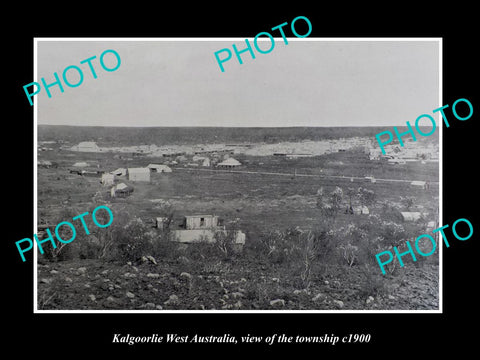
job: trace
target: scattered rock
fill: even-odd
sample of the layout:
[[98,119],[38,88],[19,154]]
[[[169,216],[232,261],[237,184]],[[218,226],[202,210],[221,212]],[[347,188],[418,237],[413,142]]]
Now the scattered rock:
[[58,274],[58,271],[53,269],[49,272],[53,275],[56,274]]
[[105,276],[106,275],[108,274],[109,270],[105,270],[100,273]]
[[156,265],[157,265],[157,263],[154,257],[150,255],[146,257],[149,261]]
[[231,294],[232,298],[235,299],[243,297],[243,294],[240,292],[234,292],[232,293]]
[[371,296],[369,296],[366,301],[366,304],[369,304],[374,301],[374,298]]
[[338,308],[343,308],[344,304],[343,301],[337,300],[333,300],[333,301]]
[[145,304],[142,306],[146,309],[155,309],[155,307],[156,307],[154,303],[150,303],[150,302]]
[[109,298],[108,296],[106,300],[110,302],[114,302],[115,300],[116,299],[112,296],[109,296]]
[[87,269],[86,267],[81,267],[77,269],[77,272],[80,274],[85,274],[85,273]]
[[334,280],[336,281],[333,281],[333,285],[336,287],[340,287],[341,285],[341,284],[338,280]]
[[89,297],[91,301],[95,301],[96,299],[95,295],[91,294],[90,293]]
[[271,281],[279,283],[280,279],[275,277],[271,279],[273,280]]
[[182,272],[180,275],[180,277],[184,277],[190,280],[192,276],[188,273],[186,272]]
[[127,265],[131,266],[133,264],[131,263],[133,262],[129,261],[128,260]]
[[84,285],[85,288],[90,288],[91,287],[90,284],[86,283]]
[[297,289],[293,291],[293,294],[295,295],[299,295],[304,292],[303,291],[303,290],[301,290]]
[[65,281],[68,282],[73,282],[73,280],[69,277],[65,277]]
[[50,278],[43,278],[39,281],[42,283],[49,284],[52,282],[52,279]]
[[246,282],[248,281],[244,278],[241,278],[240,281],[242,282]]
[[174,305],[178,304],[179,300],[178,296],[174,294],[172,294],[167,301],[164,302],[165,305]]
[[154,278],[159,278],[160,276],[160,274],[156,273],[149,273],[148,272],[147,277]]
[[279,307],[284,307],[285,305],[285,300],[281,299],[277,299],[270,301],[270,305],[276,307],[274,306]]
[[[317,301],[323,300],[325,297],[325,295],[321,293],[319,293],[313,297],[312,300],[312,301],[316,302]],[[342,305],[343,307],[343,302]]]
[[156,306],[157,311],[158,310],[162,310],[163,309],[161,305],[159,304],[157,305]]
[[241,301],[237,301],[237,302],[233,304],[233,309],[236,309],[237,310],[241,308],[242,306],[242,305]]
[[325,280],[324,283],[325,285],[329,285],[329,281],[327,280]]
[[134,294],[128,291],[127,290],[126,295],[128,298],[133,298],[136,296]]
[[138,268],[134,266],[132,266],[132,268],[135,272],[139,272]]
[[135,278],[136,276],[137,275],[132,273],[126,272],[127,273],[123,274],[124,277],[129,278]]
[[391,300],[396,300],[396,298],[394,296],[390,295],[388,295],[388,299]]

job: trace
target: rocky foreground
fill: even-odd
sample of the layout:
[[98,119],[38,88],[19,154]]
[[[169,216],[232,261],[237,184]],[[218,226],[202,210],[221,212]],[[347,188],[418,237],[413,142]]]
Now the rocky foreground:
[[355,266],[332,274],[313,279],[308,289],[300,289],[298,280],[289,274],[279,275],[275,268],[238,262],[214,262],[196,271],[185,271],[198,268],[184,259],[168,262],[159,261],[150,256],[134,264],[130,262],[123,264],[106,262],[99,260],[77,260],[42,264],[38,264],[38,310],[147,310],[151,311],[170,310],[359,310],[438,310],[438,266],[429,265],[419,268],[413,266],[402,268],[400,275],[387,277],[380,291],[371,290]]

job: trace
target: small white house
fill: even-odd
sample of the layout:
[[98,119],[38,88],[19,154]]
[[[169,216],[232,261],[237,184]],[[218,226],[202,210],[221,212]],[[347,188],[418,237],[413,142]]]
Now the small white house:
[[128,168],[128,177],[130,181],[146,182],[150,182],[150,169],[148,168]]
[[404,221],[416,221],[420,219],[422,215],[420,212],[401,212],[402,217]]
[[115,175],[114,175],[110,173],[104,173],[103,175],[102,173],[101,181],[102,185],[106,186],[109,185],[113,185],[114,183]]
[[129,195],[133,192],[133,188],[132,187],[125,184],[125,183],[121,183],[114,186],[111,189],[111,197],[124,197]]

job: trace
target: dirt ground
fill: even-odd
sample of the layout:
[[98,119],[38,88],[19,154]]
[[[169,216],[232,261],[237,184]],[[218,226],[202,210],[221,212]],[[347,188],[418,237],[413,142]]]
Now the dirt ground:
[[[362,279],[361,273],[355,266],[330,272],[325,276],[315,276],[308,290],[297,288],[294,276],[279,276],[275,266],[247,263],[238,258],[232,261],[213,261],[202,268],[191,265],[186,257],[180,257],[174,261],[164,261],[151,258],[135,263],[111,263],[98,260],[76,260],[42,264],[38,264],[38,310],[187,310],[339,310],[435,310],[439,307],[438,284],[438,266],[430,264],[418,267],[413,264],[403,267],[396,277],[386,275],[384,291],[371,295],[366,294],[361,285]],[[189,268],[201,269],[190,273]]]

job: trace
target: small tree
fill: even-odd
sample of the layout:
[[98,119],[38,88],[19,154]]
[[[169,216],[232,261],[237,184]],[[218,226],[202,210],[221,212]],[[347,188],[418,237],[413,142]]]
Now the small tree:
[[372,190],[367,189],[360,187],[358,189],[358,197],[362,205],[369,206],[371,206],[375,204],[375,192]]

